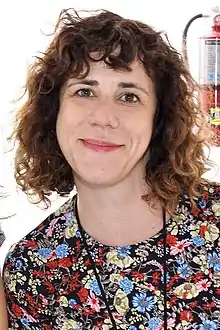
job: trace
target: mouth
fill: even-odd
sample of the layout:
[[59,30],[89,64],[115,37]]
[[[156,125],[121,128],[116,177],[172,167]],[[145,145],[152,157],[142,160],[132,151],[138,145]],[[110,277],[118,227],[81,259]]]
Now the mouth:
[[111,142],[107,141],[92,139],[81,139],[81,143],[82,142],[84,146],[97,152],[108,152],[116,150],[122,147],[123,145],[116,144]]

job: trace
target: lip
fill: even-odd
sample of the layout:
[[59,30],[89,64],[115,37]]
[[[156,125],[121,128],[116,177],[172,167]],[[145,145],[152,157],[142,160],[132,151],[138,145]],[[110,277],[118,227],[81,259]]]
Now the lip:
[[107,141],[100,140],[94,139],[81,139],[81,141],[84,145],[86,147],[93,150],[99,152],[97,151],[101,151],[108,152],[113,151],[123,146]]

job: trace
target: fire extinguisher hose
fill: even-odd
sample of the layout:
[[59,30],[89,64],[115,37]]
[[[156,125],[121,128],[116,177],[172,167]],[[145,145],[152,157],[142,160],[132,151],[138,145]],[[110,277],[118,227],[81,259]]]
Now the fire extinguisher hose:
[[199,18],[205,17],[208,16],[201,13],[196,15],[189,20],[184,29],[182,39],[182,52],[183,58],[188,68],[189,66],[187,50],[187,36],[189,28],[194,21]]

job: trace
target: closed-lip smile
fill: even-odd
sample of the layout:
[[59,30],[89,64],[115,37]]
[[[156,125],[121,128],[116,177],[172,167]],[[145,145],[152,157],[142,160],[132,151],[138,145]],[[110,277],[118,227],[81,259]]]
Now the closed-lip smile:
[[99,151],[107,152],[109,151],[113,151],[121,147],[122,147],[122,145],[107,141],[96,139],[81,139],[82,143],[88,148],[98,152]]

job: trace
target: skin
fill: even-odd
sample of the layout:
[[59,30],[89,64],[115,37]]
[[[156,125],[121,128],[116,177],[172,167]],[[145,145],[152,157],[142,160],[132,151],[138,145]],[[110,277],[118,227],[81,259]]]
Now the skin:
[[[155,234],[162,228],[161,206],[153,212],[147,203],[143,201],[140,197],[149,190],[144,181],[144,176],[147,157],[147,149],[152,135],[153,123],[157,103],[154,84],[145,72],[141,63],[136,61],[131,65],[132,71],[113,70],[101,62],[92,63],[90,72],[84,81],[76,78],[70,78],[60,92],[60,107],[56,128],[59,145],[66,159],[72,168],[75,182],[78,192],[78,205],[80,220],[83,227],[94,238],[108,245],[118,245],[131,244],[146,239]],[[91,144],[84,144],[89,139],[93,139],[111,144],[117,144],[118,148],[110,151],[91,149]]]
[[0,276],[0,326],[1,330],[6,330],[8,329],[7,312],[5,299],[3,287],[2,280]]

